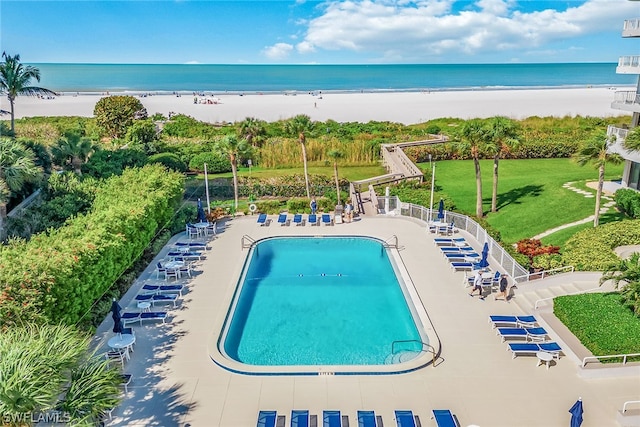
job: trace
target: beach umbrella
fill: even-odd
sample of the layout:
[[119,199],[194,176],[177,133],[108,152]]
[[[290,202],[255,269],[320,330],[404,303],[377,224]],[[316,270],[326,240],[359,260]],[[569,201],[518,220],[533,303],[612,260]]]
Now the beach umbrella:
[[203,207],[202,202],[199,198],[197,204],[197,218],[198,222],[206,222],[206,216]]
[[112,302],[111,310],[112,314],[112,318],[114,322],[113,332],[118,334],[122,333],[123,327],[121,317],[121,308],[115,298],[114,298]]
[[580,397],[571,408],[568,412],[571,413],[571,418],[570,427],[580,427],[583,421],[583,405]]
[[440,220],[444,219],[445,215],[444,214],[444,203],[443,199],[440,199],[438,210],[437,218]]
[[481,259],[478,263],[477,265],[482,268],[485,268],[489,266],[488,257],[489,247],[487,242],[485,242],[482,251],[482,255]]

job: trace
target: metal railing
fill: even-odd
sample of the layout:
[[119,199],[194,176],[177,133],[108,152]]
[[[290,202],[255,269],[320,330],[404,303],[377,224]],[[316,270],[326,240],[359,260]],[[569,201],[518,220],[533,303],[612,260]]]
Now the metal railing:
[[620,57],[618,63],[618,67],[640,67],[640,56],[635,55],[633,56],[624,56]]
[[[579,291],[567,294],[566,295],[566,296],[570,296],[583,294],[592,292],[593,291],[599,290],[602,288],[598,287],[594,287],[596,288],[586,289],[588,290]],[[534,310],[537,310],[539,307],[539,303],[540,303],[555,299],[558,296],[543,298],[536,300],[536,301],[534,305]]]
[[[392,342],[391,355],[395,354],[395,345],[401,343],[410,343],[412,342],[421,344],[422,348],[421,348],[420,352],[428,352],[432,354],[432,366],[435,367],[435,363],[437,358],[437,355],[434,347],[427,343],[425,343],[419,340],[397,340]],[[426,346],[427,350],[424,350]]]
[[627,129],[621,128],[610,125],[607,128],[607,136],[615,136],[618,140],[622,139],[625,140],[629,132],[629,129]]
[[633,30],[640,29],[640,17],[639,19],[635,19],[625,20],[623,26],[623,30]]
[[[479,242],[487,242],[489,249],[489,255],[501,265],[504,271],[508,273],[516,282],[524,282],[529,280],[529,272],[523,267],[474,220],[464,215],[448,211],[444,211],[445,217],[442,221],[450,224],[452,222],[457,229],[465,231],[469,233]],[[423,221],[427,226],[430,216],[430,209],[419,205],[401,202],[397,196],[390,196],[388,200],[389,211],[393,211],[403,216],[414,218]],[[377,198],[379,208],[386,205],[387,201],[387,197],[381,196]]]
[[243,235],[241,239],[241,249],[250,248],[256,243],[255,239],[254,239],[247,235]]
[[393,248],[398,249],[398,237],[395,235],[393,235],[383,241],[383,245],[388,248]]
[[632,104],[636,103],[640,103],[640,95],[638,95],[637,91],[616,91],[614,94],[614,103]]
[[605,359],[622,358],[622,364],[625,365],[629,357],[640,357],[640,353],[634,353],[630,354],[619,354],[615,355],[593,356],[587,356],[583,358],[582,363],[583,369],[589,361],[600,361],[601,359]]
[[566,272],[575,272],[575,266],[564,266],[553,269],[534,272],[528,273],[522,276],[512,278],[517,281],[516,279],[524,279],[526,275],[526,280],[522,281],[528,281],[540,279],[544,279],[545,277]]
[[627,410],[627,406],[632,404],[636,404],[640,403],[640,400],[637,400],[633,401],[627,401],[623,404],[622,413],[624,414],[626,411]]

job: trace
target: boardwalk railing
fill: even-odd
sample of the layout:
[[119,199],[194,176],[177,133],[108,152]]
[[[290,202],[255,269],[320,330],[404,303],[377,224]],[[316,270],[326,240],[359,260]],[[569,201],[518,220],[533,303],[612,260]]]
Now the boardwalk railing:
[[[508,253],[474,220],[464,215],[447,211],[445,211],[445,217],[443,221],[449,223],[453,222],[455,227],[471,234],[477,241],[482,243],[487,242],[489,249],[489,255],[495,259],[510,276],[518,283],[529,281],[531,274],[523,267]],[[430,216],[430,209],[419,205],[401,202],[398,197],[394,196],[387,197],[383,196],[378,196],[377,200],[379,212],[392,213],[403,216],[414,218],[423,221],[427,226]],[[389,209],[385,209],[387,205]]]

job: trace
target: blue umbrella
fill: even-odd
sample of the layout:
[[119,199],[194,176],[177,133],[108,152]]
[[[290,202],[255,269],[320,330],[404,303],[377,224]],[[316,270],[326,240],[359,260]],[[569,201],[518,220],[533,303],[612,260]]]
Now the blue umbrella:
[[481,260],[476,264],[481,268],[485,268],[489,266],[488,257],[489,248],[487,242],[485,242],[482,251],[482,256]]
[[121,308],[115,298],[114,298],[112,302],[111,310],[114,323],[113,332],[118,334],[122,333],[123,327],[121,319]]
[[582,423],[583,419],[583,405],[580,397],[571,408],[568,412],[572,414],[571,418],[570,427],[580,427]]
[[444,214],[444,203],[443,199],[440,199],[437,218],[440,219],[444,219],[445,215]]
[[206,222],[206,217],[201,200],[199,199],[198,198],[197,209],[197,218],[198,222]]

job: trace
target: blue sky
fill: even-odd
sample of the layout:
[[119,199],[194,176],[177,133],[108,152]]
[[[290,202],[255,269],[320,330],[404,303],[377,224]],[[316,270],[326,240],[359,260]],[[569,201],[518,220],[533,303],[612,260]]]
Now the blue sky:
[[640,2],[623,0],[520,1],[512,0],[388,0],[314,1],[246,0],[224,1],[211,0],[61,1],[0,0],[0,48],[10,54],[18,53],[25,63],[65,62],[84,63],[321,64],[438,63],[583,62],[617,62],[618,56],[639,54],[640,48],[636,40],[620,37],[624,19],[640,18]]

